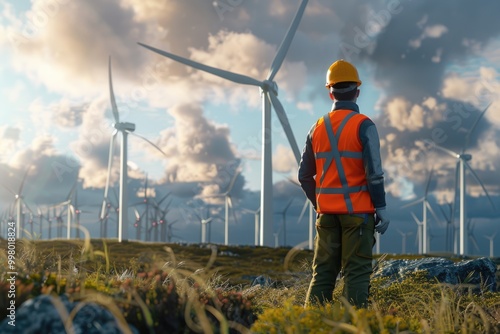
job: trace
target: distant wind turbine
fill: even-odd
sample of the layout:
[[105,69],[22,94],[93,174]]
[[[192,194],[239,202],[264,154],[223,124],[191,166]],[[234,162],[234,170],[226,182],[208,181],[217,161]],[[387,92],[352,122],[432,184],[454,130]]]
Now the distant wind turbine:
[[494,240],[498,232],[498,231],[493,234],[488,236],[489,235],[485,235],[483,236],[489,240],[489,257],[491,257],[491,259],[494,255]]
[[284,238],[284,244],[283,244],[286,248],[287,244],[287,240],[286,233],[287,235],[286,220],[286,214],[289,208],[293,201],[293,197],[292,199],[290,199],[288,203],[287,203],[282,211],[276,212],[276,214],[281,214],[282,216],[282,225],[280,229],[280,231],[282,227]]
[[55,207],[61,207],[66,206],[67,220],[67,228],[66,226],[67,234],[67,240],[71,240],[71,226],[72,216],[74,216],[74,210],[72,210],[72,198],[77,186],[77,180],[76,180],[70,191],[68,195],[64,201],[55,205]]
[[398,229],[398,232],[401,234],[402,238],[402,254],[406,254],[406,241],[408,236],[414,233],[410,231],[405,233]]
[[254,224],[255,238],[254,245],[257,246],[259,245],[259,221],[260,211],[260,207],[256,210],[243,209],[243,212],[253,214],[254,216]]
[[423,208],[422,229],[422,238],[421,236],[422,244],[422,251],[425,255],[429,250],[427,242],[428,242],[428,235],[427,237],[429,227],[427,220],[427,210],[429,210],[438,224],[440,221],[432,207],[428,201],[428,193],[431,179],[432,177],[433,171],[432,169],[429,173],[426,185],[425,192],[423,197],[413,202],[406,204],[400,208],[404,208],[412,206],[417,204],[422,203]]
[[[240,172],[239,164],[238,164],[235,171],[225,192],[215,195],[201,196],[205,198],[223,197],[225,204],[225,215],[224,240],[224,244],[227,245],[229,244],[229,208],[233,209],[233,202],[230,194],[234,185],[236,179]],[[236,221],[236,216],[233,210],[233,216]]]
[[261,213],[260,246],[272,246],[273,242],[273,211],[272,204],[273,198],[272,194],[273,190],[272,173],[271,110],[272,105],[282,125],[298,164],[300,160],[300,152],[287,116],[281,103],[277,97],[278,93],[278,88],[274,79],[283,62],[299,24],[306,7],[308,0],[302,0],[297,12],[283,40],[273,61],[269,72],[265,80],[258,80],[248,76],[219,69],[196,62],[170,53],[138,42],[138,44],[152,51],[171,59],[189,66],[215,75],[240,84],[249,85],[259,87],[261,93],[263,114],[262,119],[262,156],[261,189]]
[[[470,166],[468,162],[472,159],[472,155],[467,153],[466,152],[469,144],[470,138],[478,123],[491,104],[489,104],[476,119],[471,128],[466,132],[464,145],[460,154],[438,145],[435,142],[428,140],[423,141],[432,147],[444,152],[458,160],[456,168],[455,189],[459,188],[459,222],[460,246],[459,255],[465,255],[467,251],[466,228],[465,224],[467,215],[466,212],[466,185],[465,176],[466,178],[465,168],[468,168],[473,177],[483,189],[493,209],[495,209],[495,206],[484,185],[475,172]],[[452,218],[456,208],[456,193],[453,204]]]
[[416,235],[418,242],[418,254],[424,254],[423,251],[423,222],[420,221],[413,212],[410,212],[414,220],[417,225],[417,237]]
[[303,207],[298,219],[298,223],[302,220],[307,208],[309,208],[308,217],[308,247],[311,251],[312,250],[314,246],[314,229],[315,225],[314,218],[314,212],[315,212],[312,204],[306,196],[306,198]]
[[474,234],[475,221],[471,219],[468,220],[467,232],[468,238],[472,243],[476,251],[479,252],[480,249]]
[[[17,239],[21,238],[21,230],[24,228],[23,223],[22,205],[24,204],[27,208],[27,204],[24,201],[22,193],[27,176],[31,166],[29,166],[26,170],[21,181],[18,192],[16,193],[10,189],[6,186],[2,184],[3,187],[14,196],[15,200],[14,204],[16,209],[16,237]],[[28,208],[29,212],[31,210]]]
[[146,138],[135,133],[135,124],[127,122],[120,122],[119,114],[113,89],[111,65],[111,58],[110,56],[108,69],[110,97],[113,117],[115,121],[114,126],[115,129],[111,137],[108,164],[107,176],[103,202],[100,215],[101,221],[105,219],[106,208],[108,201],[108,193],[113,156],[113,148],[117,133],[120,132],[122,136],[120,154],[120,169],[118,215],[118,243],[128,239],[128,194],[127,190],[128,182],[127,168],[128,156],[127,140],[129,134],[135,135],[148,143],[164,155],[167,156],[158,146]]
[[[307,209],[308,208],[309,208],[308,219],[309,224],[308,225],[308,246],[310,250],[312,250],[314,246],[314,242],[315,222],[315,211],[313,206],[309,199],[305,196],[305,201],[297,222],[297,224],[301,222],[304,216]],[[291,183],[300,187],[300,184],[295,180],[291,178],[287,178]]]

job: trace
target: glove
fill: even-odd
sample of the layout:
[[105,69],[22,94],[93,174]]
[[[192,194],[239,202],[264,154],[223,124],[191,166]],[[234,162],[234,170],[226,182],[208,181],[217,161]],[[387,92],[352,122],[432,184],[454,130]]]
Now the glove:
[[376,209],[375,218],[375,229],[378,233],[383,234],[384,234],[388,227],[390,222],[388,215],[385,208],[379,208],[381,209]]

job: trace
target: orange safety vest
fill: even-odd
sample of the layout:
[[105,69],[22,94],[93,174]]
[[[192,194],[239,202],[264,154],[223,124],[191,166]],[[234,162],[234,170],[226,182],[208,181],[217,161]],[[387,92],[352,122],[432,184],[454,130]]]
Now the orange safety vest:
[[355,111],[341,109],[328,113],[318,120],[312,135],[312,145],[316,163],[316,190],[317,212],[335,214],[371,213],[375,211],[368,189],[362,154],[363,147],[359,135],[359,128],[362,122],[370,118]]

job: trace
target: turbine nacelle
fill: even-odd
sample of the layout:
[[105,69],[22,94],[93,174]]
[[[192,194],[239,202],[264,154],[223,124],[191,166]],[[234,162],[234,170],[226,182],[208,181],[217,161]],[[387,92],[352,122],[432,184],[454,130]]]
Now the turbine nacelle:
[[276,82],[275,81],[265,80],[264,80],[261,86],[261,88],[265,91],[271,92],[276,96],[278,96],[278,86]]
[[114,123],[113,125],[116,130],[121,131],[127,131],[131,132],[135,131],[135,124],[127,122],[121,122],[117,123]]
[[460,154],[459,157],[461,159],[465,161],[470,161],[472,159],[472,155],[471,154],[463,153],[464,154]]

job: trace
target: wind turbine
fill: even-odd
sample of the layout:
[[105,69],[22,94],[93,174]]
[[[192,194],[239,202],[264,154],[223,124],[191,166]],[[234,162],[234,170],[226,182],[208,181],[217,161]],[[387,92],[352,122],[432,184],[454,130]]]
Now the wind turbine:
[[167,227],[168,223],[166,217],[167,214],[170,206],[172,202],[172,200],[171,200],[167,203],[163,209],[160,206],[163,201],[171,194],[167,193],[158,203],[154,203],[155,207],[158,211],[160,214],[158,223],[160,227],[160,241],[166,241],[167,231]]
[[402,238],[402,254],[406,254],[406,240],[409,235],[413,234],[414,233],[410,231],[405,233],[398,229],[398,232],[401,234]]
[[427,237],[428,231],[427,210],[429,210],[438,224],[440,221],[432,207],[429,203],[427,198],[431,179],[433,172],[432,168],[429,174],[426,185],[425,192],[423,197],[413,202],[407,204],[401,207],[402,208],[410,207],[417,204],[422,203],[423,208],[422,231],[422,249],[423,253],[427,253],[429,249],[428,248],[428,235]]
[[67,239],[68,241],[71,237],[71,225],[72,215],[74,215],[74,210],[72,210],[72,198],[76,188],[77,184],[77,180],[76,180],[67,197],[66,196],[66,200],[60,203],[55,205],[55,207],[59,207],[66,206],[67,214]]
[[418,242],[418,254],[423,254],[423,222],[420,221],[413,212],[410,212],[414,220],[417,225],[417,237],[416,235]]
[[209,225],[213,219],[212,217],[208,217],[210,218],[200,220],[201,226],[201,243],[207,243],[207,237],[208,233]]
[[260,211],[260,207],[255,211],[247,209],[243,209],[243,212],[247,213],[254,214],[254,218],[255,226],[254,225],[255,233],[255,240],[254,245],[257,246],[259,245],[259,221]]
[[[309,231],[308,246],[310,250],[313,250],[314,244],[315,219],[315,212],[312,204],[307,197],[305,197],[305,201],[297,222],[297,225],[302,220],[305,213],[308,207],[309,207],[309,215],[308,213],[309,221],[308,229]],[[288,178],[289,181],[296,185],[300,187],[300,184],[296,181],[290,178]]]
[[468,220],[467,233],[468,237],[472,242],[473,245],[477,252],[480,250],[476,239],[474,233],[475,221],[474,221],[471,219]]
[[[19,239],[21,236],[21,230],[24,228],[23,223],[22,205],[24,204],[27,208],[27,204],[24,202],[22,194],[24,184],[31,166],[29,166],[26,170],[22,179],[18,192],[16,193],[4,185],[2,184],[3,187],[15,197],[15,201],[14,204],[16,208],[16,239]],[[27,209],[31,211],[29,208]]]
[[274,58],[269,72],[265,80],[260,80],[244,75],[222,70],[193,61],[147,45],[138,42],[138,44],[152,51],[171,59],[189,66],[215,75],[240,84],[249,85],[259,87],[262,101],[262,145],[261,200],[260,206],[262,214],[261,213],[260,246],[272,246],[273,242],[273,211],[272,204],[273,198],[272,194],[273,190],[272,175],[271,103],[282,125],[298,165],[301,154],[289,123],[288,118],[281,103],[277,97],[278,92],[278,88],[274,79],[283,62],[299,24],[306,7],[308,0],[302,0],[295,16]]
[[[460,153],[458,153],[438,145],[434,142],[429,140],[424,140],[425,143],[457,159],[455,186],[455,193],[458,184],[459,190],[459,226],[460,246],[459,255],[465,255],[467,252],[466,229],[465,223],[466,217],[466,207],[465,194],[466,196],[465,168],[469,169],[470,172],[474,178],[482,188],[494,210],[495,206],[484,185],[475,172],[470,166],[468,162],[472,159],[472,155],[467,153],[466,152],[470,139],[470,137],[482,117],[488,109],[491,104],[491,102],[481,113],[476,119],[471,128],[467,132],[462,150]],[[456,192],[453,204],[452,217],[453,217],[456,207]]]
[[445,246],[446,251],[449,251],[453,249],[453,245],[455,238],[455,227],[453,223],[452,216],[452,212],[453,208],[451,203],[447,203],[450,210],[449,214],[446,213],[442,207],[443,206],[439,206],[439,208],[445,218],[446,224],[446,242],[445,240],[446,248]]
[[108,200],[108,192],[113,156],[113,148],[117,133],[120,132],[122,136],[120,151],[120,169],[118,215],[118,243],[128,239],[128,195],[127,188],[128,184],[127,163],[128,159],[127,144],[128,134],[131,134],[142,139],[151,145],[164,155],[167,156],[159,147],[145,137],[134,133],[135,129],[135,124],[128,122],[120,122],[119,114],[113,89],[111,65],[111,58],[110,56],[108,71],[110,97],[113,117],[115,121],[113,125],[115,129],[111,137],[108,161],[108,167],[106,183],[103,202],[100,215],[101,221],[105,219],[106,207]]
[[493,257],[494,255],[494,239],[498,231],[491,235],[485,235],[483,236],[489,240],[489,257]]
[[312,250],[314,246],[313,247],[314,241],[314,209],[311,202],[309,201],[307,197],[306,198],[304,204],[298,219],[297,222],[298,224],[302,220],[305,213],[308,207],[309,207],[309,215],[308,213],[309,218],[308,231],[309,229],[308,246],[311,251]]
[[[230,193],[234,185],[236,179],[240,172],[239,165],[236,168],[235,172],[228,186],[227,190],[223,193],[214,195],[204,196],[203,195],[204,198],[215,197],[224,197],[225,205],[225,224],[224,233],[225,239],[224,244],[227,245],[229,244],[229,208],[233,208],[232,197],[231,199]],[[233,209],[233,215],[233,216],[236,221],[236,216]]]
[[276,212],[276,214],[281,214],[282,216],[282,222],[283,220],[282,226],[284,237],[284,244],[282,244],[286,247],[287,246],[286,229],[286,214],[289,208],[293,201],[293,198],[289,200],[289,201],[286,205],[282,211]]

